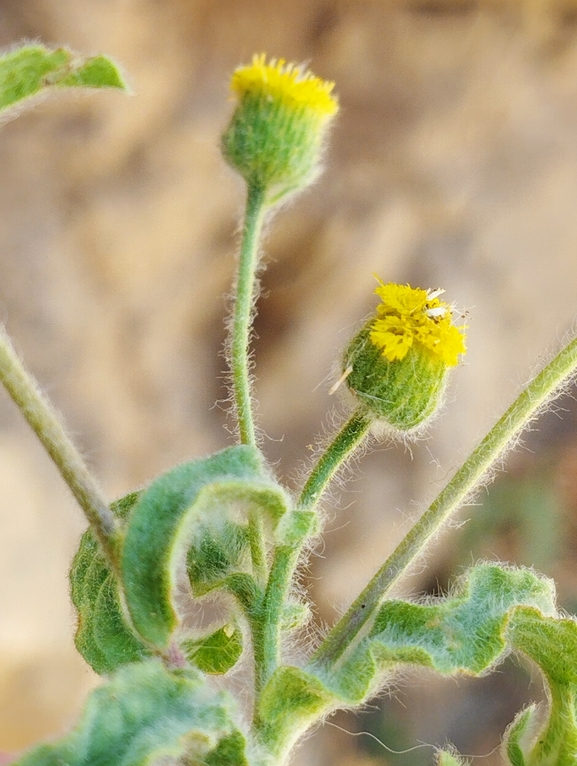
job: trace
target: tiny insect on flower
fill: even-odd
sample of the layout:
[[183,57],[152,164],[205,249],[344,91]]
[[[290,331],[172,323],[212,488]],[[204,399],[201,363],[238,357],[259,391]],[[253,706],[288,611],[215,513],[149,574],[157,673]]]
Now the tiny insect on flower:
[[426,290],[392,283],[386,284],[380,280],[375,292],[382,299],[375,313],[353,339],[345,352],[340,383],[345,382],[349,390],[375,418],[388,424],[392,430],[405,433],[419,429],[433,416],[442,402],[448,370],[457,364],[461,355],[465,353],[465,326],[456,327],[452,321],[453,307],[440,299],[443,289]]
[[383,300],[377,308],[378,317],[373,323],[370,335],[371,342],[380,349],[384,357],[390,361],[402,360],[414,343],[451,366],[455,366],[458,362],[459,355],[464,354],[466,349],[464,331],[466,326],[456,327],[452,322],[452,308],[438,298],[444,291],[440,289],[430,291],[392,283],[385,284],[380,280],[375,292]]

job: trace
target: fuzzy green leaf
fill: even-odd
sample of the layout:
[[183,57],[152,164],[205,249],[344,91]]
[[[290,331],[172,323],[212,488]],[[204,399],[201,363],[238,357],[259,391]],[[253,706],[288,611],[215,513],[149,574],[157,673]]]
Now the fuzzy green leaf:
[[[509,736],[508,755],[514,766],[522,763],[521,759],[525,754],[525,762],[534,766],[575,766],[577,756],[577,621],[569,618],[554,618],[542,615],[537,609],[525,607],[516,609],[510,622],[507,633],[513,647],[527,656],[536,663],[543,673],[549,686],[549,710],[546,722],[529,742],[534,715],[526,719],[517,719]],[[509,754],[509,750],[514,755],[515,761]],[[525,742],[520,742],[522,736]]]
[[318,678],[298,668],[290,666],[282,666],[277,669],[268,682],[260,698],[257,714],[260,722],[260,734],[263,742],[268,750],[275,755],[285,754],[307,729],[327,712],[336,706],[338,702],[336,696],[327,689]]
[[0,111],[4,111],[26,100],[43,93],[52,87],[62,88],[71,87],[127,89],[117,66],[103,55],[84,59],[66,48],[51,49],[41,45],[34,44],[21,47],[0,57]]
[[434,605],[409,604],[401,601],[389,601],[381,609],[370,634],[383,649],[380,653],[383,658],[390,651],[392,661],[415,661],[419,664],[429,665],[442,674],[464,673],[478,675],[493,665],[507,648],[504,630],[511,609],[518,605],[532,605],[549,614],[555,614],[555,593],[552,581],[538,576],[530,570],[488,565],[480,565],[470,570],[455,595]]
[[534,728],[535,714],[537,709],[537,705],[531,705],[519,713],[506,732],[503,743],[503,749],[505,756],[512,766],[527,766],[524,754],[524,746],[526,741]]
[[192,570],[193,590],[198,578],[206,578],[201,584],[215,586],[225,574],[243,570],[243,556],[246,552],[247,542],[231,525],[244,523],[249,508],[261,512],[273,527],[286,511],[288,499],[285,493],[271,478],[259,451],[248,444],[229,448],[209,457],[176,467],[152,483],[142,495],[132,512],[124,544],[121,567],[126,601],[134,626],[146,641],[162,650],[168,646],[172,634],[180,622],[174,598],[178,588],[178,574],[189,550],[189,566]]
[[188,660],[202,671],[208,674],[224,674],[234,666],[240,658],[243,650],[243,639],[240,627],[230,624],[220,628],[208,636],[198,639],[190,639],[181,642],[181,646]]
[[[91,531],[87,530],[82,537],[70,571],[71,597],[78,614],[78,620],[75,641],[76,648],[98,674],[111,673],[120,666],[142,659],[151,654],[132,631],[123,613],[116,581]],[[117,518],[126,519],[137,500],[140,493],[132,493],[112,504],[111,509]]]
[[222,738],[216,748],[207,755],[203,762],[203,766],[249,766],[246,753],[246,740],[239,730],[226,737]]
[[[22,757],[14,766],[150,766],[162,759],[176,760],[184,756],[197,757],[199,761],[207,754],[216,750],[221,739],[230,737],[238,732],[232,720],[231,703],[227,695],[213,692],[197,671],[168,671],[156,659],[145,662],[124,666],[106,683],[91,693],[80,721],[73,731],[58,742],[38,747]],[[239,753],[243,735],[237,734]]]
[[506,627],[515,606],[526,605],[535,607],[545,614],[555,614],[555,594],[553,582],[528,570],[483,564],[471,569],[457,585],[454,595],[424,605],[395,600],[385,602],[378,614],[368,637],[362,641],[340,670],[327,676],[326,681],[345,701],[355,703],[362,701],[376,688],[384,671],[400,663],[427,666],[442,674],[461,674],[478,675],[487,671],[503,658],[508,649]]
[[205,595],[216,587],[220,587],[224,579],[231,573],[245,570],[250,572],[249,539],[247,526],[225,518],[219,513],[217,518],[199,520],[199,527],[190,545],[187,556],[187,571],[193,594],[199,597]]

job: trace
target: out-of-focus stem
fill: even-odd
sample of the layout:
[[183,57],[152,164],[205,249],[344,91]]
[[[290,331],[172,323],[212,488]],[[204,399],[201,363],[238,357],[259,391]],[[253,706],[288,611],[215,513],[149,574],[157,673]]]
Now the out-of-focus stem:
[[118,571],[118,564],[116,548],[116,528],[114,516],[80,454],[67,434],[61,420],[52,406],[41,392],[37,383],[24,367],[15,350],[4,328],[0,326],[0,380],[47,451],[84,512],[101,547],[114,571]]

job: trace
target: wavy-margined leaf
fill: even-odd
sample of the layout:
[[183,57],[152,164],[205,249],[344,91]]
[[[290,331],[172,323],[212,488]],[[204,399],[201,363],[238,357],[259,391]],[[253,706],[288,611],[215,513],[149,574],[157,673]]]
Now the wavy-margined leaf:
[[233,624],[228,624],[206,636],[198,639],[189,639],[182,641],[180,645],[189,661],[205,673],[212,674],[224,674],[234,666],[239,660],[243,650],[243,637],[240,628]]
[[397,600],[385,602],[378,614],[368,637],[363,640],[338,672],[327,675],[326,682],[347,703],[357,703],[366,698],[378,685],[384,671],[400,663],[427,666],[445,675],[458,674],[478,675],[487,671],[502,659],[508,650],[506,627],[515,607],[527,605],[535,607],[544,614],[556,614],[554,582],[529,570],[484,564],[471,568],[457,586],[454,595],[424,605]]
[[[78,650],[95,671],[100,674],[111,673],[121,665],[141,660],[150,653],[132,631],[123,614],[116,581],[91,531],[87,530],[82,537],[70,571],[71,597],[78,614],[75,644]],[[111,509],[117,518],[125,519],[138,499],[139,493],[132,493],[112,504]]]
[[193,590],[208,591],[228,575],[238,571],[246,573],[248,549],[248,532],[243,535],[234,525],[246,526],[247,513],[254,512],[263,516],[273,527],[287,510],[288,499],[284,491],[271,477],[258,450],[248,445],[230,447],[209,457],[176,467],[153,482],[140,498],[131,515],[124,544],[121,567],[126,601],[134,626],[146,641],[162,650],[168,646],[172,634],[180,621],[175,603],[178,575],[187,553]]
[[549,710],[543,725],[536,727],[534,707],[525,711],[515,721],[508,734],[506,753],[513,766],[574,766],[577,762],[577,623],[574,619],[549,617],[530,607],[520,607],[514,611],[508,627],[507,634],[513,648],[530,658],[541,669],[549,687]]
[[234,737],[237,753],[242,757],[244,738],[233,721],[234,709],[228,694],[213,691],[198,671],[169,671],[157,660],[149,660],[122,667],[103,685],[91,693],[80,721],[72,732],[55,743],[41,746],[24,755],[14,766],[150,766],[159,762],[174,762],[183,757],[189,757],[191,762],[201,762],[217,749],[222,739]]
[[0,113],[52,88],[67,88],[74,87],[127,89],[123,79],[116,65],[106,56],[82,57],[65,48],[51,49],[42,45],[33,44],[23,46],[0,56]]

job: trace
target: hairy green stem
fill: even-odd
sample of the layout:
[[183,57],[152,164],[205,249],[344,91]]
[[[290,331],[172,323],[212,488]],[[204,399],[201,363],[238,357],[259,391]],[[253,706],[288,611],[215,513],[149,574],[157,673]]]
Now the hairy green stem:
[[577,369],[577,339],[573,339],[527,386],[472,453],[427,510],[409,532],[319,647],[311,659],[312,664],[328,667],[336,662],[367,622],[375,613],[389,590],[421,554],[431,540],[450,517],[480,487],[484,477],[515,441],[526,426],[555,395],[562,392],[563,386]]
[[[260,616],[255,625],[256,633],[254,637],[255,670],[257,694],[280,663],[281,625],[283,608],[289,594],[293,576],[302,550],[303,542],[277,547],[272,564]],[[298,504],[298,509],[304,511],[312,511],[326,487],[344,461],[349,457],[365,436],[371,421],[363,409],[359,407],[343,426],[330,445],[318,461],[303,489]]]
[[0,380],[47,451],[84,512],[106,556],[114,571],[118,571],[118,560],[116,548],[116,529],[114,516],[95,481],[89,472],[83,459],[66,433],[59,417],[51,405],[42,394],[36,382],[25,369],[14,348],[4,328],[0,326]]
[[268,574],[267,569],[265,538],[264,523],[261,512],[254,510],[249,513],[248,524],[249,540],[253,569],[258,582],[263,588]]
[[358,408],[344,425],[328,448],[321,456],[309,477],[302,491],[298,504],[299,508],[306,510],[312,510],[318,501],[322,493],[343,463],[354,451],[365,436],[372,420],[363,408]]
[[282,612],[291,586],[292,576],[300,554],[300,546],[290,546],[286,545],[277,547],[270,573],[260,613],[253,626],[253,635],[255,670],[255,690],[257,696],[280,663],[280,645]]
[[256,438],[252,411],[249,356],[250,328],[252,319],[256,281],[255,277],[258,259],[258,244],[265,212],[265,190],[261,187],[249,186],[248,191],[236,286],[236,294],[231,335],[231,369],[240,440],[244,444],[256,445]]

